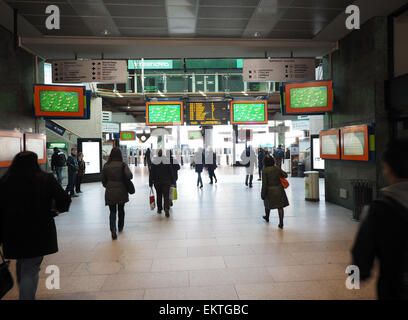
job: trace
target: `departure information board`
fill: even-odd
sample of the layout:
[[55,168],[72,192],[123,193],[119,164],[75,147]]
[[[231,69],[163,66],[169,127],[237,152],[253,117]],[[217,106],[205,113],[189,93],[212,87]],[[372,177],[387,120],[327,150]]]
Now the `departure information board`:
[[229,113],[226,102],[222,101],[210,102],[212,101],[204,101],[200,102],[189,102],[187,105],[187,123],[191,125],[219,125],[228,124],[229,118],[230,118]]

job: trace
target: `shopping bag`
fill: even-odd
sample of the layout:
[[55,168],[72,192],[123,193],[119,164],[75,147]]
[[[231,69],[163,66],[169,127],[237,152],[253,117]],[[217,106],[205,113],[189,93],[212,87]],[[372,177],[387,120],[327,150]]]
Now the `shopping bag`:
[[177,188],[175,187],[174,186],[173,195],[173,200],[177,200],[178,198]]
[[285,189],[289,187],[289,183],[287,179],[282,177],[281,176],[280,180],[283,187],[284,189],[285,187]]
[[149,201],[150,205],[150,209],[153,210],[155,209],[155,198],[153,190],[151,188],[150,192]]
[[174,188],[172,185],[169,190],[169,200],[172,201],[174,200]]

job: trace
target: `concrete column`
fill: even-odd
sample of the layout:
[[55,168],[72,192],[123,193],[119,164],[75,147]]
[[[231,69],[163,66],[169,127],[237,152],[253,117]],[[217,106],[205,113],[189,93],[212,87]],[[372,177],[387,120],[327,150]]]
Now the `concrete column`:
[[204,142],[203,144],[205,149],[206,149],[213,146],[213,129],[211,128],[206,128],[205,131]]

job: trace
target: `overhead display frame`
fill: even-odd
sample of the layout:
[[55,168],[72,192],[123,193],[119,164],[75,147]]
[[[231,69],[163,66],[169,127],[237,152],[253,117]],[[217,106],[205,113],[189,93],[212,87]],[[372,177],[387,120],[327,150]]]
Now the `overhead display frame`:
[[186,108],[186,122],[190,125],[224,125],[228,124],[230,117],[226,101],[192,101],[187,103]]
[[231,101],[231,124],[268,124],[267,111],[267,100],[245,100],[243,101]]
[[282,114],[287,115],[322,114],[333,111],[333,94],[332,81],[307,81],[309,82],[295,83],[284,83],[281,89],[281,94]]
[[183,101],[163,101],[161,102],[150,102],[146,103],[146,125],[166,125],[170,126],[175,125],[183,125]]
[[40,117],[56,117],[79,118],[85,117],[85,86],[71,86],[49,85],[34,85],[34,96],[35,116]]
[[320,145],[320,158],[323,159],[340,159],[340,136],[339,129],[331,129],[329,130],[322,131],[319,133]]
[[341,157],[343,160],[370,161],[369,140],[369,130],[368,125],[357,125],[355,126],[344,127],[340,129],[341,141]]
[[14,158],[19,152],[23,151],[24,145],[24,137],[23,133],[12,131],[0,131],[0,167],[9,167],[11,164]]
[[30,151],[36,153],[38,157],[38,163],[43,164],[47,163],[46,152],[46,135],[44,134],[24,133],[24,150],[26,151]]
[[123,141],[131,141],[136,140],[136,133],[133,131],[124,131],[120,132],[120,140]]

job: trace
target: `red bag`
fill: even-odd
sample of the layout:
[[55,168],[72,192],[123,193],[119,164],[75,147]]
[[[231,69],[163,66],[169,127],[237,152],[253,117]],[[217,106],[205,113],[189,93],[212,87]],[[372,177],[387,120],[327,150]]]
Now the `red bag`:
[[282,177],[281,176],[280,180],[283,187],[284,189],[285,187],[285,189],[289,187],[289,183],[287,179]]
[[153,210],[155,209],[155,198],[153,190],[151,188],[150,192],[149,201],[150,205],[150,209]]

